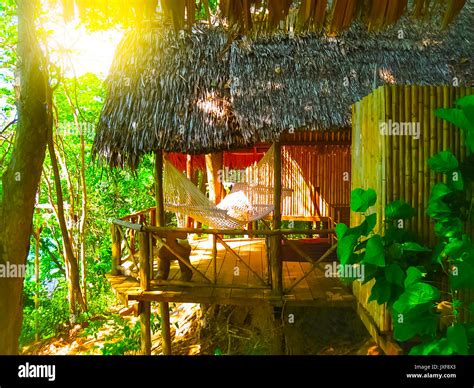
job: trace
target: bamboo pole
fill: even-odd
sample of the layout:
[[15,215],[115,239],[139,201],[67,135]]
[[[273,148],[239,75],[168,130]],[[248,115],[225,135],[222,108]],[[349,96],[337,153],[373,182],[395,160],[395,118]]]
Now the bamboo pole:
[[[400,199],[400,181],[398,178],[400,175],[400,141],[399,136],[392,136],[393,140],[393,169],[392,173],[395,178],[393,188],[393,199],[396,200]],[[392,100],[393,122],[399,122],[399,87],[396,85],[392,85]]]
[[[392,137],[386,135],[385,138],[386,172],[387,178],[387,202],[391,202],[395,199],[393,197],[394,179],[395,175],[393,173],[393,156],[392,152],[393,142]],[[389,86],[385,86],[385,122],[393,120],[392,105],[392,88]]]
[[418,215],[418,230],[420,234],[420,237],[424,238],[425,234],[424,227],[424,218],[425,214],[424,207],[424,159],[425,161],[424,148],[425,142],[428,142],[429,146],[429,133],[427,133],[423,124],[423,113],[424,91],[425,87],[418,87],[418,98],[417,119],[420,124],[420,138],[418,142],[418,152],[419,156],[418,161],[418,183],[417,187],[418,191],[418,207],[417,211]]
[[[412,170],[411,172],[412,164],[412,136],[407,132],[403,137],[405,148],[405,160],[404,158],[405,168],[404,170],[405,180],[404,184],[405,188],[405,199],[408,203],[412,204]],[[411,93],[411,86],[404,86],[404,108],[405,112],[404,121],[406,124],[411,123],[411,112],[412,108]],[[407,227],[412,228],[413,220],[409,218]]]
[[[427,208],[429,200],[430,189],[435,181],[435,173],[430,170],[427,163],[429,158],[437,152],[437,133],[435,121],[431,121],[430,109],[436,105],[436,91],[434,87],[430,86],[425,86],[425,96],[424,94],[425,101],[423,115],[425,129],[430,135],[429,148],[425,148],[424,161],[425,176],[424,185],[424,208]],[[433,232],[432,232],[429,218],[425,214],[424,219],[424,228],[425,232],[424,239],[431,245],[434,240]]]
[[[412,157],[411,170],[411,206],[416,210],[416,215],[412,225],[413,229],[419,232],[418,225],[418,221],[421,213],[419,199],[420,199],[418,187],[418,161],[419,157],[418,148],[419,139],[415,139],[415,133],[413,133],[411,139],[410,153]],[[412,86],[411,91],[411,121],[413,130],[422,129],[419,127],[418,110],[418,86]],[[421,136],[420,132],[419,136]]]

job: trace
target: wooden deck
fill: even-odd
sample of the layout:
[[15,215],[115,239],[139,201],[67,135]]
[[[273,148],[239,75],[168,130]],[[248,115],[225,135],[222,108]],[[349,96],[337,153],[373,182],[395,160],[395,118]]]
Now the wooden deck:
[[[288,293],[284,293],[283,297],[273,297],[269,284],[269,276],[268,261],[266,257],[265,239],[234,239],[225,241],[236,254],[234,254],[220,244],[217,245],[217,258],[216,263],[217,281],[214,282],[214,267],[212,260],[212,243],[210,239],[202,239],[192,243],[191,263],[208,278],[213,280],[211,284],[195,273],[191,282],[186,284],[178,280],[180,273],[178,263],[173,262],[168,282],[152,280],[150,291],[141,291],[136,277],[106,275],[114,290],[124,302],[133,301],[173,302],[188,303],[243,305],[271,305],[280,306],[284,304],[299,306],[355,306],[355,299],[349,289],[337,279],[324,277],[324,272],[319,269],[315,270]],[[285,262],[283,264],[283,278],[284,290],[310,270],[312,264],[304,262]],[[153,273],[156,273],[156,261]]]

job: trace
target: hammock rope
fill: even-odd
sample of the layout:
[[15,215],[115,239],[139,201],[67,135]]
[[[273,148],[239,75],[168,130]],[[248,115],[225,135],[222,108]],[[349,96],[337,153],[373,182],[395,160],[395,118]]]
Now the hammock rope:
[[[210,227],[222,229],[235,229],[240,228],[247,224],[261,219],[267,216],[274,210],[273,199],[273,188],[267,184],[269,177],[273,177],[273,146],[251,172],[252,176],[246,177],[246,181],[235,183],[230,193],[217,205],[211,202],[200,189],[166,159],[164,163],[164,206],[167,211],[176,213],[181,216],[186,215],[201,223]],[[291,190],[283,189],[282,196],[288,195]]]

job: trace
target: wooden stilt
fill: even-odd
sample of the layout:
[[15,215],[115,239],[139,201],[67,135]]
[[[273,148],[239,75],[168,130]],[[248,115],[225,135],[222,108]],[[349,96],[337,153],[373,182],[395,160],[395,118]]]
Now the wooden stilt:
[[[139,232],[140,256],[140,286],[143,291],[148,291],[150,288],[150,264],[149,233],[145,232]],[[141,351],[143,355],[151,355],[151,329],[150,325],[151,309],[151,302],[139,301],[139,309],[141,328]]]
[[[165,227],[164,197],[163,192],[163,156],[162,151],[157,151],[155,161],[155,173],[156,195],[156,225],[159,227]],[[160,314],[162,321],[162,347],[164,355],[171,355],[171,339],[170,330],[169,307],[169,303],[165,302],[160,302]]]
[[172,355],[171,342],[170,319],[169,308],[169,302],[160,302],[160,313],[162,321],[162,349],[164,355]]
[[[281,235],[278,235],[271,237],[271,253],[270,258],[271,262],[272,288],[274,296],[281,296],[283,292],[282,265],[281,244]],[[273,217],[273,229],[281,229],[281,151],[282,151],[280,142],[275,142],[273,146],[274,148],[274,195],[274,205],[275,207]]]

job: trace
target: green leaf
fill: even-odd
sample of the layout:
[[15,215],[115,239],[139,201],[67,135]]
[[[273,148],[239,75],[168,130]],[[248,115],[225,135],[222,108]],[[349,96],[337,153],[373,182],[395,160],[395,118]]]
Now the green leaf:
[[456,108],[447,108],[445,109],[438,109],[434,112],[436,116],[449,122],[456,126],[465,130],[469,130],[472,127],[463,110]]
[[435,234],[440,237],[448,238],[452,238],[459,235],[463,233],[463,225],[462,221],[458,218],[444,218],[437,221],[434,227]]
[[422,311],[420,310],[417,315],[407,316],[395,313],[393,317],[394,336],[395,340],[403,342],[411,339],[417,336],[428,336],[432,337],[436,336],[438,321],[435,315],[430,315],[426,308]]
[[427,356],[428,355],[452,355],[455,353],[455,349],[454,349],[446,338],[442,338],[442,339],[420,344],[415,346],[410,350],[409,355]]
[[391,286],[389,282],[383,277],[378,277],[376,281],[371,290],[371,294],[367,302],[375,301],[379,304],[383,304],[389,301],[391,296]]
[[345,235],[349,229],[349,227],[343,223],[338,223],[340,224],[337,224],[335,229],[338,240],[341,240]]
[[468,340],[464,326],[460,324],[455,324],[457,325],[452,326],[447,329],[447,339],[449,343],[453,348],[457,354],[462,355],[468,355]]
[[459,107],[474,106],[474,94],[470,94],[472,95],[469,95],[462,97],[455,101],[455,105]]
[[367,236],[374,228],[377,222],[377,215],[378,214],[374,213],[367,216],[366,217],[364,221],[365,226],[365,230],[363,234],[363,235]]
[[394,304],[394,309],[398,312],[404,314],[408,313],[411,310],[421,305],[430,304],[435,302],[440,296],[440,291],[435,287],[423,282],[416,283],[412,283],[407,286],[405,291],[400,297]]
[[459,165],[458,161],[451,151],[442,151],[429,159],[428,162],[429,167],[434,171],[440,173],[450,173],[458,169]]
[[404,271],[402,269],[399,265],[394,263],[386,267],[385,268],[385,275],[388,282],[402,287],[404,283],[405,275]]
[[468,307],[471,312],[474,312],[474,302],[473,302],[469,304],[469,307]]
[[456,262],[455,266],[451,270],[449,279],[451,287],[458,289],[464,288],[469,289],[474,289],[474,263],[472,258],[467,258],[463,260]]
[[350,206],[351,210],[355,212],[365,212],[369,207],[375,205],[377,197],[376,192],[372,189],[364,190],[359,188],[352,191],[351,195]]
[[346,265],[349,261],[354,251],[354,248],[357,243],[359,236],[350,234],[351,235],[347,235],[338,241],[337,251],[337,255],[342,265]]
[[396,200],[386,205],[385,210],[385,215],[387,219],[395,220],[398,219],[408,219],[413,217],[416,213],[415,209],[412,208],[411,205],[401,200]]
[[402,245],[398,243],[394,243],[389,247],[388,251],[389,255],[392,260],[399,260],[402,256],[403,254]]
[[364,263],[371,264],[381,267],[385,267],[385,257],[383,244],[381,235],[375,235],[368,240],[364,257]]
[[438,183],[432,188],[430,196],[430,201],[434,201],[439,200],[443,198],[452,193],[452,191],[446,184],[442,183]]
[[417,252],[431,252],[431,250],[425,247],[424,247],[417,243],[413,242],[408,242],[401,244],[402,251]]
[[427,209],[426,214],[432,218],[436,219],[447,218],[451,216],[453,212],[449,206],[441,200],[437,200],[435,201],[430,201]]
[[407,275],[404,282],[405,288],[407,288],[411,285],[420,282],[423,278],[424,274],[423,273],[419,268],[415,267],[412,266],[407,269]]

